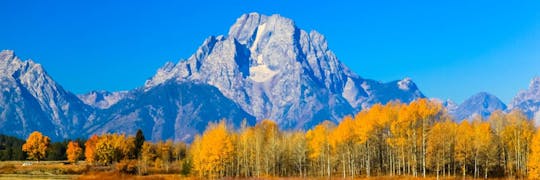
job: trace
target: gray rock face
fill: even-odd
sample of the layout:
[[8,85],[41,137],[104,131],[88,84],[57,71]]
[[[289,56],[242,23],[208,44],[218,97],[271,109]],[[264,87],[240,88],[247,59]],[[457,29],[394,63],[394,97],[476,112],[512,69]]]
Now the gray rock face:
[[187,82],[182,83],[172,82],[166,82],[147,91],[137,90],[132,91],[130,96],[125,98],[109,108],[98,112],[99,116],[97,121],[91,126],[87,128],[87,134],[100,134],[108,132],[123,132],[129,134],[135,134],[137,129],[141,128],[147,139],[155,141],[170,139],[178,141],[191,141],[195,134],[202,133],[210,122],[218,122],[223,119],[232,127],[239,128],[244,120],[247,125],[255,125],[255,118],[244,111],[236,104],[222,95],[215,87],[203,84]]
[[146,82],[144,87],[145,91],[170,79],[179,82],[202,82],[216,87],[226,96],[238,104],[243,109],[250,114],[261,120],[266,118],[276,120],[282,128],[308,128],[324,120],[330,120],[337,121],[344,116],[369,107],[375,103],[385,103],[392,100],[399,100],[403,102],[408,102],[424,96],[410,79],[385,83],[364,79],[352,72],[338,60],[334,53],[328,48],[328,44],[324,36],[315,31],[307,32],[298,28],[292,20],[277,15],[267,16],[254,13],[241,15],[230,29],[227,36],[209,37],[191,57],[176,64],[168,63],[157,72],[155,76]]
[[54,140],[77,137],[80,135],[79,131],[87,122],[91,118],[92,109],[83,103],[74,95],[66,91],[49,76],[40,64],[35,63],[31,60],[23,61],[18,58],[12,51],[5,50],[0,53],[0,86],[3,90],[0,94],[0,128],[3,134],[25,137],[35,130],[43,132],[50,136]]
[[533,118],[536,122],[536,124],[540,124],[540,110],[540,77],[535,77],[531,81],[528,89],[520,91],[512,101],[510,105],[510,109],[515,109],[520,110],[526,114],[529,118]]
[[86,94],[81,94],[76,96],[80,99],[86,104],[96,108],[102,109],[106,109],[115,104],[119,101],[123,99],[128,95],[128,91],[111,92],[100,90],[102,91],[92,91]]
[[266,118],[276,120],[281,127],[287,129],[296,129],[309,128],[325,120],[339,121],[343,116],[353,114],[376,103],[385,103],[396,100],[406,103],[425,96],[409,78],[385,83],[361,78],[338,60],[336,56],[330,49],[324,36],[315,31],[307,32],[297,27],[292,20],[277,15],[267,16],[254,13],[241,15],[230,29],[227,36],[212,36],[206,39],[192,56],[177,63],[167,63],[150,79],[142,87],[126,92],[114,93],[95,91],[88,94],[76,96],[64,90],[49,77],[39,64],[28,61],[21,61],[10,51],[5,51],[0,54],[0,81],[3,92],[0,97],[0,117],[0,129],[7,134],[24,137],[34,130],[38,130],[56,138],[71,138],[107,132],[116,132],[132,134],[140,127],[148,138],[154,140],[172,139],[190,141],[196,133],[201,133],[209,122],[214,122],[224,118],[234,127],[239,127],[243,120],[249,125]]
[[476,116],[479,116],[483,118],[488,118],[491,114],[493,112],[497,110],[506,111],[507,107],[500,99],[493,95],[483,92],[481,92],[471,97],[462,103],[451,113],[454,117],[456,121],[461,121],[465,119],[469,119],[470,120]]
[[455,114],[457,110],[458,106],[459,108],[458,104],[457,104],[453,101],[449,99],[447,100],[443,102],[442,101],[442,106],[445,107],[449,114]]

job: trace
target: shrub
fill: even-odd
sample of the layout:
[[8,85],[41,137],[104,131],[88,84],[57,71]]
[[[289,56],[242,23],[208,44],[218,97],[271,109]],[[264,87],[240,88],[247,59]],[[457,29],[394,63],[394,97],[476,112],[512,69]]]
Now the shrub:
[[136,160],[121,160],[121,161],[115,164],[115,170],[120,173],[127,174],[137,174],[137,165],[138,165]]

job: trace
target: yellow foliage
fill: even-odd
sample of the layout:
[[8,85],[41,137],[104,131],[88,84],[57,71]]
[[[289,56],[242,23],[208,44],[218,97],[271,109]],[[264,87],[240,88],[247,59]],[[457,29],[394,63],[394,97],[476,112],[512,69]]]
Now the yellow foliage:
[[222,121],[218,124],[211,124],[207,129],[202,136],[196,138],[192,145],[193,166],[195,171],[199,172],[199,177],[220,177],[224,176],[223,172],[227,163],[232,160],[233,150],[233,146],[230,135],[227,129],[227,127],[224,121]]
[[355,138],[355,136],[354,132],[355,126],[353,118],[351,116],[347,116],[343,118],[343,119],[340,123],[332,132],[330,141],[333,148],[334,147],[335,148],[343,144],[347,144],[347,145],[353,142]]
[[431,167],[435,167],[438,172],[442,166],[449,162],[447,159],[451,156],[452,148],[455,143],[454,139],[456,135],[457,124],[455,122],[447,120],[447,121],[435,123],[430,132],[428,138],[427,155],[427,159],[428,163]]
[[455,149],[456,155],[456,160],[462,164],[462,166],[463,166],[472,155],[472,152],[473,148],[471,143],[473,140],[474,133],[473,135],[474,130],[470,123],[469,124],[468,120],[463,120],[459,125],[457,130],[456,139],[456,145]]
[[316,126],[311,130],[309,130],[306,134],[306,138],[308,142],[308,146],[310,150],[309,157],[310,159],[314,160],[318,159],[326,153],[330,152],[328,136],[330,134],[331,122],[327,121],[324,122]]
[[531,152],[527,166],[529,175],[527,176],[531,179],[540,179],[540,130],[537,130],[537,131],[533,138],[532,137]]
[[96,161],[102,164],[110,164],[114,162],[118,162],[123,159],[128,159],[136,157],[134,153],[135,151],[135,137],[126,137],[125,134],[104,134],[99,137],[95,145],[95,157],[94,155]]

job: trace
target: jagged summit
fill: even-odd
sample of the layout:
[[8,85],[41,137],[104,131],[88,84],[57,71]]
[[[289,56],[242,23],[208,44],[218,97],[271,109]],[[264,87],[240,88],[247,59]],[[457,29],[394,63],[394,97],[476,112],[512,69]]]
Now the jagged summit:
[[512,109],[516,109],[520,110],[526,114],[529,118],[532,118],[539,115],[537,115],[540,110],[540,77],[534,77],[531,81],[528,89],[520,91],[514,98],[511,103],[510,106]]
[[385,103],[392,100],[400,100],[404,102],[409,102],[423,95],[409,78],[399,81],[386,83],[365,79],[350,71],[348,67],[339,61],[335,54],[331,51],[325,37],[316,31],[307,32],[297,27],[293,20],[277,15],[268,16],[256,13],[243,14],[231,27],[227,36],[211,36],[205,40],[195,53],[186,60],[173,65],[168,63],[157,71],[156,75],[145,83],[144,89],[149,90],[158,85],[171,80],[178,82],[202,82],[216,87],[227,97],[239,104],[245,111],[255,116],[259,120],[267,118],[274,119],[283,127],[301,128],[309,126],[325,119],[338,120],[342,117],[368,107],[375,103]]
[[416,84],[413,82],[412,82],[411,78],[409,78],[407,77],[402,80],[398,81],[398,85],[399,89],[405,90],[405,91],[410,89],[412,88],[416,88]]
[[[323,84],[329,86],[336,83],[342,85],[347,81],[346,76],[358,77],[338,61],[335,55],[329,50],[325,37],[315,31],[308,33],[295,26],[293,20],[276,15],[268,16],[255,13],[241,15],[231,27],[228,36],[212,36],[206,39],[196,52],[184,64],[181,60],[174,69],[170,63],[163,66],[153,78],[146,82],[146,87],[153,86],[174,78],[181,79],[189,77],[196,79],[202,75],[195,72],[202,70],[204,62],[216,64],[227,65],[227,69],[235,69],[242,73],[243,77],[259,83],[270,81],[276,75],[283,71],[296,70],[309,71]],[[225,57],[214,57],[210,55],[221,53]],[[227,71],[214,66],[212,70]],[[338,87],[328,87],[336,92]],[[226,53],[222,52],[225,47]]]
[[[14,129],[10,134],[23,137],[33,130],[41,130],[48,135],[54,134],[57,138],[84,136],[96,133],[115,132],[133,133],[140,127],[148,138],[155,141],[169,139],[190,141],[194,134],[203,132],[207,124],[225,118],[232,127],[239,127],[244,119],[249,125],[266,118],[275,120],[282,129],[302,129],[309,128],[325,120],[338,121],[347,115],[351,115],[376,103],[385,103],[396,100],[406,103],[425,97],[410,78],[385,83],[360,77],[339,60],[331,50],[326,38],[316,30],[308,32],[296,26],[293,20],[277,15],[266,16],[257,13],[243,14],[231,27],[227,35],[209,36],[190,57],[177,63],[167,62],[141,87],[125,92],[116,92],[94,91],[87,94],[76,96],[64,90],[42,70],[41,66],[30,61],[21,61],[13,55],[13,51],[3,51],[0,55],[0,71],[5,72],[1,83],[11,86],[2,86],[18,93],[8,93],[9,97],[0,97],[5,106],[18,105],[12,109],[7,109],[0,114],[8,114],[4,119],[0,119],[0,129]],[[17,121],[2,122],[5,118]],[[22,96],[24,103],[20,102]],[[26,110],[33,112],[20,112]]]
[[540,91],[540,77],[536,76],[538,77],[534,77],[531,81],[530,86],[529,84],[529,89],[534,89],[532,90]]
[[105,109],[115,104],[119,101],[123,99],[128,95],[129,91],[125,91],[111,92],[103,90],[95,90],[85,94],[81,94],[77,95],[78,98],[82,100],[85,104],[101,109]]
[[50,77],[41,65],[31,60],[22,61],[12,50],[5,50],[0,53],[0,81],[3,93],[0,93],[0,124],[0,128],[6,134],[24,137],[35,130],[45,132],[55,140],[66,138],[77,137],[80,135],[77,131],[83,127],[89,118],[90,108],[83,104],[76,96],[65,90]]

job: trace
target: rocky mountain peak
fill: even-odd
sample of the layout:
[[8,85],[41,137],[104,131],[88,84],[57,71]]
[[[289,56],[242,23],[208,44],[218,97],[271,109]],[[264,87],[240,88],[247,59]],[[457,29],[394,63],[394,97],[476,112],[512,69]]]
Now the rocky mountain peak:
[[15,53],[11,50],[4,50],[0,52],[0,71],[1,75],[10,75],[24,63],[15,55]]
[[531,92],[535,92],[540,93],[540,77],[534,77],[531,81],[529,85],[529,91]]
[[520,110],[526,114],[529,118],[533,118],[539,111],[540,113],[540,77],[534,77],[529,84],[529,88],[525,90],[521,90],[512,100],[510,106],[512,109],[516,109]]
[[[401,81],[394,81],[389,84],[363,79],[351,71],[347,66],[340,62],[336,56],[330,49],[326,39],[321,33],[314,31],[307,32],[297,27],[293,20],[277,15],[264,15],[256,13],[250,13],[240,16],[231,27],[227,36],[211,36],[205,40],[195,53],[186,60],[173,65],[169,63],[160,68],[154,77],[147,81],[144,90],[148,90],[170,80],[181,82],[195,81],[211,85],[219,89],[224,96],[231,99],[237,103],[247,112],[259,119],[269,118],[274,119],[285,127],[302,127],[311,123],[305,122],[292,122],[302,118],[308,121],[318,118],[338,120],[344,115],[356,112],[356,109],[367,108],[373,103],[385,103],[389,101],[398,99],[406,103],[423,96],[409,77]],[[321,113],[316,118],[313,112]]]
[[11,122],[5,123],[0,120],[0,129],[11,124],[16,131],[12,131],[6,132],[12,135],[22,136],[26,136],[33,130],[39,130],[45,132],[54,139],[65,138],[76,133],[76,129],[82,127],[88,119],[88,109],[81,101],[68,91],[66,91],[50,77],[41,65],[31,60],[21,61],[12,50],[5,50],[0,53],[0,79],[4,92],[11,92],[0,94],[0,119],[7,119]]
[[105,109],[115,104],[119,101],[123,99],[128,95],[128,91],[108,92],[110,91],[100,90],[95,90],[85,94],[81,94],[77,95],[78,98],[86,104],[100,109]]
[[454,118],[458,121],[465,119],[470,119],[476,116],[481,116],[482,118],[486,118],[490,116],[493,111],[500,110],[505,111],[507,107],[500,99],[493,95],[486,92],[481,92],[476,94],[469,98],[459,105],[454,114]]
[[[362,78],[351,71],[346,65],[342,63],[330,49],[326,38],[319,32],[302,30],[290,19],[277,15],[264,15],[255,13],[241,15],[231,27],[227,35],[209,36],[188,59],[174,63],[168,62],[150,79],[146,81],[144,87],[134,89],[126,95],[100,91],[94,91],[77,97],[65,91],[43,72],[33,70],[29,73],[21,71],[11,71],[24,74],[26,81],[20,89],[29,91],[33,99],[28,101],[36,102],[38,107],[25,108],[41,110],[44,117],[38,117],[51,121],[51,127],[57,127],[57,137],[63,137],[81,132],[75,132],[83,128],[86,133],[95,133],[115,131],[132,132],[141,127],[147,133],[151,133],[154,140],[166,138],[185,139],[203,131],[208,122],[226,118],[236,125],[244,118],[254,121],[265,119],[275,120],[283,129],[302,129],[309,128],[325,120],[338,121],[347,115],[353,114],[376,103],[385,103],[396,100],[407,103],[424,96],[410,78],[386,83]],[[4,52],[0,57],[4,59],[14,59],[10,52]],[[31,61],[27,61],[29,69],[37,68],[42,70],[41,66],[33,66]],[[43,76],[32,76],[36,71]],[[35,111],[28,114],[40,114]]]
[[410,88],[416,89],[416,85],[415,84],[412,80],[412,79],[407,77],[402,80],[398,81],[398,85],[399,89],[405,90],[406,91],[412,89]]
[[12,59],[14,58],[12,57],[15,57],[14,51],[12,50],[3,50],[1,51],[0,52],[0,62],[3,62],[8,61]]
[[273,34],[285,34],[292,35],[296,29],[294,22],[290,19],[281,16],[276,14],[270,16],[254,13],[245,14],[238,18],[235,23],[231,26],[229,31],[228,36],[238,40],[242,44],[250,46],[257,43],[259,39],[263,39],[263,36],[269,36]]

